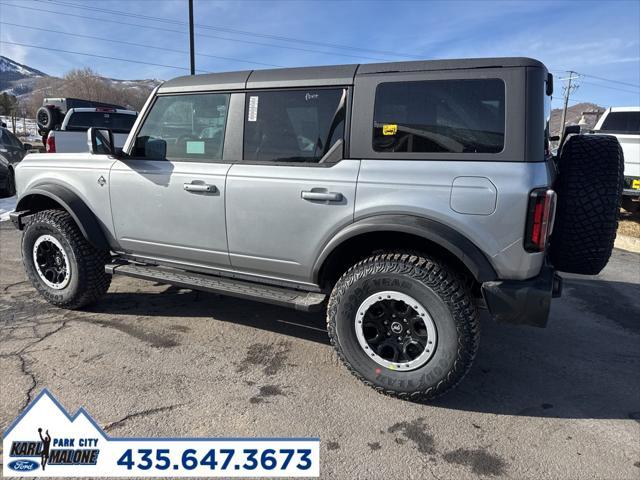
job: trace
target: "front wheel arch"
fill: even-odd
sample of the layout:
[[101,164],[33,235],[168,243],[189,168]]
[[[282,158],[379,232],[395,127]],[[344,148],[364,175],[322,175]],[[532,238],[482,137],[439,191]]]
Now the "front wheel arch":
[[76,194],[67,188],[57,185],[41,185],[30,190],[21,196],[16,206],[16,212],[24,211],[32,214],[49,209],[58,209],[66,211],[70,215],[77,225],[85,239],[94,247],[99,250],[109,250],[109,245],[102,229],[95,215],[82,199]]

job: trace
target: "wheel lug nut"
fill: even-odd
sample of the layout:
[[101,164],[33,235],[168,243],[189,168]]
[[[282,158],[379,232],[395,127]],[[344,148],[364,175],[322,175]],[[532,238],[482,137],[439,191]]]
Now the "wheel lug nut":
[[389,336],[390,336],[390,332],[389,334],[388,331],[386,335]]
[[401,337],[397,337],[398,341],[401,341],[403,339]]

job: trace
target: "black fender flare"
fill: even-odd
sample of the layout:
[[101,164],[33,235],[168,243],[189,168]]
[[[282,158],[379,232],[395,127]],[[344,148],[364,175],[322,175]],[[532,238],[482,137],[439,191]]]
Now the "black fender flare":
[[82,199],[75,193],[68,188],[60,185],[52,184],[42,184],[30,189],[21,196],[16,206],[16,212],[20,212],[24,211],[27,215],[31,212],[38,211],[37,201],[34,197],[39,195],[47,197],[59,204],[70,214],[78,226],[85,239],[97,249],[102,250],[108,249],[109,245],[102,229],[95,215]]
[[492,265],[485,255],[475,244],[462,234],[450,227],[437,221],[426,218],[403,214],[385,214],[360,219],[344,228],[331,238],[323,248],[314,265],[313,272],[313,280],[317,282],[323,264],[335,249],[348,239],[365,233],[386,231],[408,233],[428,240],[447,250],[461,261],[469,270],[478,282],[497,280],[498,276]]

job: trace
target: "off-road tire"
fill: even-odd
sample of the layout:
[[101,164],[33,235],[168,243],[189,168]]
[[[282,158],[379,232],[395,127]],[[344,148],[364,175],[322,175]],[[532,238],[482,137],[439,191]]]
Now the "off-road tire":
[[[35,214],[29,219],[22,238],[22,259],[29,279],[38,292],[48,301],[57,306],[69,309],[78,309],[91,304],[95,302],[105,294],[110,286],[111,276],[105,273],[104,268],[110,257],[108,251],[101,251],[92,246],[84,237],[73,219],[67,212],[60,210],[45,210]],[[39,275],[33,259],[33,247],[38,238],[43,235],[50,235],[60,242],[68,258],[71,269],[69,283],[65,288],[58,290],[52,288],[45,284]]]
[[[343,274],[334,287],[328,303],[327,314],[328,333],[338,355],[349,371],[367,385],[382,393],[399,398],[414,400],[429,400],[443,394],[457,385],[470,368],[479,346],[479,317],[475,302],[463,279],[451,268],[437,260],[421,254],[405,253],[387,253],[372,256],[354,265]],[[357,341],[355,331],[356,313],[365,298],[383,290],[394,290],[412,296],[422,303],[435,323],[438,334],[436,350],[428,362],[415,370],[399,371],[380,366],[370,358]]]
[[37,110],[36,115],[36,122],[39,128],[47,132],[55,128],[55,127],[60,121],[60,114],[59,110],[55,107],[51,106],[42,106]]
[[569,138],[562,149],[558,163],[558,177],[554,188],[558,195],[554,228],[550,241],[550,259],[555,268],[563,272],[592,275],[598,274],[606,265],[611,255],[616,235],[623,183],[624,161],[622,149],[615,137],[602,135],[576,135]]

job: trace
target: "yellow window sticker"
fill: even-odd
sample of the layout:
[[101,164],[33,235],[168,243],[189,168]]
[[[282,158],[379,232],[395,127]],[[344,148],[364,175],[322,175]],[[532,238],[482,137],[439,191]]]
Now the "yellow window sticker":
[[638,179],[633,179],[632,182],[632,189],[639,190],[640,190],[640,180]]
[[398,129],[397,124],[384,124],[382,130],[383,135],[385,136],[389,136],[396,135]]

